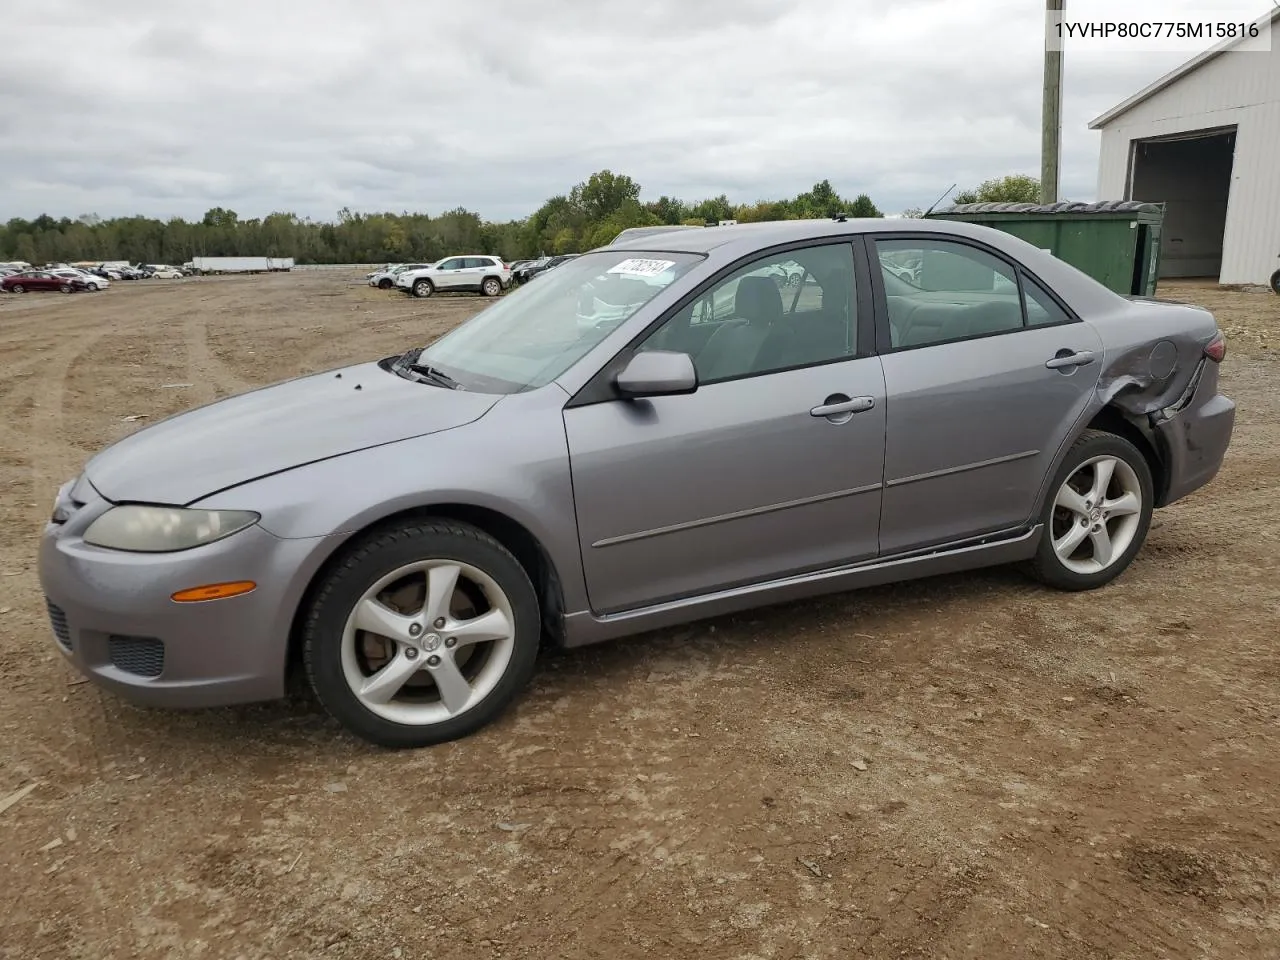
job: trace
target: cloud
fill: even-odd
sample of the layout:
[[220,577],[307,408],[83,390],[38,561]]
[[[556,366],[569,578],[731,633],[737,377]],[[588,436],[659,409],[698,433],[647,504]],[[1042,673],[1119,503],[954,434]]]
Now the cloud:
[[[437,211],[463,205],[493,219],[522,216],[603,166],[634,176],[650,198],[664,193],[692,200],[726,192],[735,202],[790,196],[827,177],[847,196],[865,191],[886,211],[927,204],[953,181],[965,186],[1010,172],[1038,173],[1043,25],[1038,5],[1016,0],[901,0],[888,6],[861,0],[649,0],[642,3],[492,0],[481,6],[392,0],[230,0],[203,5],[117,0],[106,18],[96,0],[48,0],[0,61],[0,217],[96,213],[199,217],[210,205],[230,206],[248,218],[283,209],[326,220],[339,208]],[[1087,122],[1185,57],[1069,53],[1064,87],[1063,194],[1093,198],[1098,136]],[[1126,16],[1202,13],[1206,0],[1132,1]],[[1081,0],[1073,6],[1106,15],[1106,0]],[[1230,9],[1252,17],[1244,1]]]

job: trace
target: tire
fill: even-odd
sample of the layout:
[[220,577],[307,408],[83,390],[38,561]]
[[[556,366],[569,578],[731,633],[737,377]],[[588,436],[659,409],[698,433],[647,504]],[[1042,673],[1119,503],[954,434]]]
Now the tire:
[[393,285],[391,280],[387,278],[383,278],[379,280],[377,285],[379,289],[384,290],[390,289]]
[[[531,677],[540,643],[541,623],[538,600],[526,571],[506,548],[483,531],[459,522],[424,519],[378,530],[357,542],[321,581],[303,623],[303,658],[310,684],[321,704],[351,733],[373,744],[396,749],[423,747],[464,737],[490,723],[512,702]],[[425,601],[428,591],[450,582],[449,569],[457,570],[457,589],[450,591],[446,627],[430,615],[446,607]],[[357,626],[357,610],[371,622],[399,635],[394,640]],[[364,689],[375,676],[386,680],[381,691]],[[490,639],[468,643],[467,634]],[[441,693],[448,687],[455,702]],[[437,678],[453,681],[437,687]]]
[[26,292],[25,287],[20,284],[15,284],[10,287],[10,292],[17,294],[21,294]]
[[502,291],[502,285],[499,279],[492,277],[488,277],[483,280],[481,287],[481,293],[487,297],[497,297]]
[[412,284],[411,291],[413,296],[420,298],[429,298],[434,292],[434,286],[430,280],[426,279],[419,279]]
[[64,294],[69,294],[73,293],[73,287],[69,284],[64,283],[59,286],[60,292]]
[[1280,295],[1280,270],[1278,270],[1271,275],[1269,282],[1270,287],[1276,294]]
[[[1154,504],[1153,481],[1145,456],[1127,439],[1108,433],[1088,429],[1070,448],[1050,487],[1042,518],[1045,531],[1028,571],[1044,584],[1061,590],[1074,591],[1095,589],[1113,581],[1127,568],[1142,546],[1149,529]],[[1098,466],[1110,463],[1107,486],[1102,490],[1102,503],[1113,505],[1098,512]],[[1099,557],[1098,550],[1106,549],[1106,557]],[[1105,530],[1105,541],[1097,535]],[[1076,545],[1067,552],[1072,540]]]

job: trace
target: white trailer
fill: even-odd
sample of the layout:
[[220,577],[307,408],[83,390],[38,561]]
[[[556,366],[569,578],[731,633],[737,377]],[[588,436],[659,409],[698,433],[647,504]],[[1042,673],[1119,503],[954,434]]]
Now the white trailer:
[[202,274],[241,273],[250,273],[267,272],[271,269],[269,257],[194,257],[192,262],[196,271]]
[[287,258],[268,258],[269,270],[276,272],[286,272],[291,271],[294,265],[294,258],[291,257]]

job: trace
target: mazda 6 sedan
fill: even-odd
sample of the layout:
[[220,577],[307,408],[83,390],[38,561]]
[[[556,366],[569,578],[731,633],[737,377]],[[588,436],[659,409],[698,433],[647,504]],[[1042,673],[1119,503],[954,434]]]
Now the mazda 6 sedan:
[[[302,666],[319,700],[348,730],[381,746],[416,747],[464,736],[495,718],[529,681],[541,641],[573,647],[766,604],[977,567],[1015,563],[1058,590],[1098,589],[1123,573],[1143,544],[1153,513],[1213,479],[1233,434],[1234,404],[1217,387],[1226,345],[1210,312],[1195,307],[1120,297],[1052,255],[992,228],[937,220],[823,220],[741,225],[639,238],[575,257],[428,345],[228,398],[145,428],[101,452],[60,489],[40,546],[39,571],[58,649],[82,674],[134,701],[177,708],[280,698],[291,666]],[[582,302],[609,304],[598,321],[579,322]]]

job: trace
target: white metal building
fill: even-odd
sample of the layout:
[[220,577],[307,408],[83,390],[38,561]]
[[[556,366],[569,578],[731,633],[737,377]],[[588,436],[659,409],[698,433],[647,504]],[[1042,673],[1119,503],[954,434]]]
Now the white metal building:
[[1089,128],[1102,130],[1097,199],[1101,200],[1135,200],[1167,203],[1162,249],[1161,277],[1217,277],[1222,284],[1265,283],[1280,266],[1280,25],[1279,6],[1271,16],[1274,41],[1270,52],[1240,52],[1224,55],[1231,47],[1216,47],[1196,57],[1092,121]]

